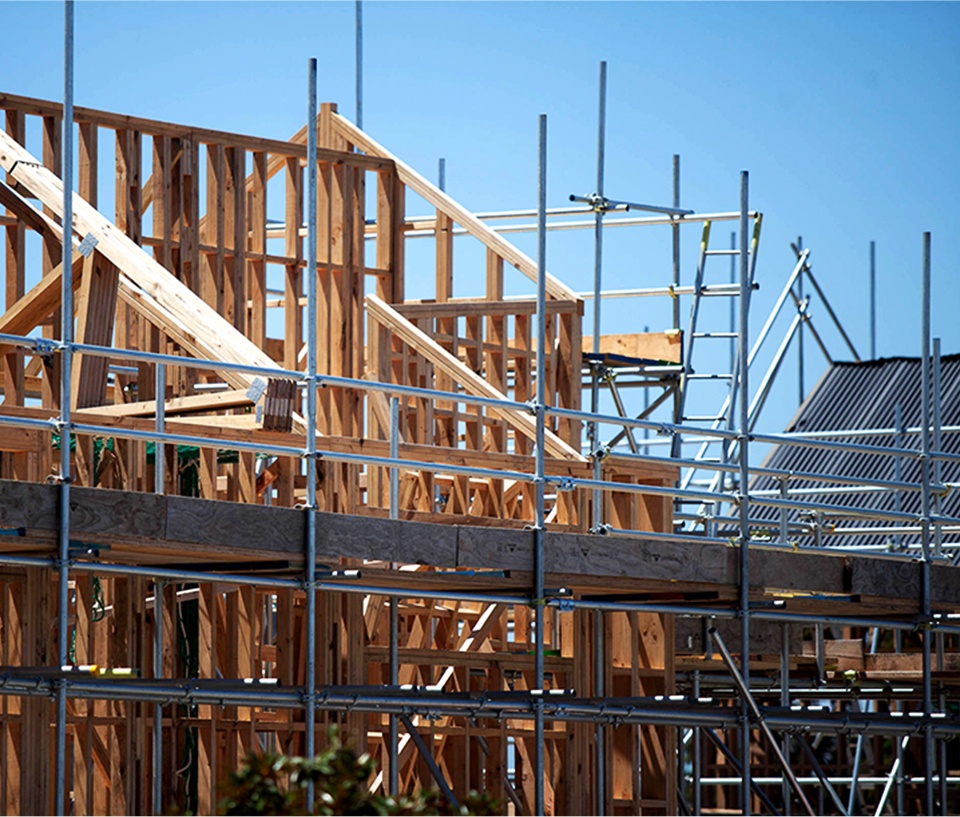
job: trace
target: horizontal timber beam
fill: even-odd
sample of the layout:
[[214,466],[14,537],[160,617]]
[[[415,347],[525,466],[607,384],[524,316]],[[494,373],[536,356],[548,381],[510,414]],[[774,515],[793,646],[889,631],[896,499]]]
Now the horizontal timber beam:
[[[167,122],[80,106],[75,106],[74,111],[74,121],[89,123],[116,130],[132,130],[153,136],[168,136],[172,138],[190,139],[198,143],[231,146],[253,151],[260,151],[279,156],[281,165],[284,157],[296,156],[306,160],[306,148],[305,127],[291,140],[274,139]],[[0,92],[0,108],[16,110],[29,115],[63,117],[63,103]],[[318,148],[318,160],[323,161],[348,163],[374,170],[387,169],[393,165],[391,160],[378,157]],[[296,137],[303,133],[302,141]]]
[[[76,487],[71,492],[71,539],[111,545],[113,556],[141,562],[152,554],[190,554],[192,560],[237,558],[302,559],[305,518],[303,510],[169,496]],[[737,588],[739,558],[735,548],[709,543],[678,544],[639,537],[618,537],[546,532],[544,547],[548,582],[585,590],[622,593],[634,584],[680,592],[710,588],[723,592]],[[317,559],[356,558],[453,568],[529,571],[533,567],[533,531],[446,524],[433,524],[318,512]],[[916,612],[921,575],[919,563],[845,554],[830,555],[750,549],[751,593],[756,599],[786,591],[828,595],[841,593],[878,601],[877,610]],[[0,480],[0,526],[52,541],[58,525],[57,486]],[[960,610],[960,569],[947,565],[931,566],[931,599],[935,609]],[[413,589],[428,579],[456,588],[470,583],[459,575],[384,571]],[[0,552],[14,550],[20,537],[2,537]],[[848,603],[849,615],[857,615],[858,604]],[[486,584],[512,583],[490,577]],[[803,608],[818,607],[812,598]]]

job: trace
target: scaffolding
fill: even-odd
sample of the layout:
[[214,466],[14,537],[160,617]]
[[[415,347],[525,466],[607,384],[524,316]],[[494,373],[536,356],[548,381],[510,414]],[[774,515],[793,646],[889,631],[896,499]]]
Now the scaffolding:
[[[313,755],[333,722],[381,762],[377,785],[390,793],[435,784],[454,802],[473,786],[489,791],[517,813],[700,813],[708,807],[790,813],[884,811],[893,795],[899,814],[955,811],[957,701],[958,578],[949,558],[956,520],[935,504],[948,489],[939,466],[960,461],[941,444],[951,421],[938,410],[939,346],[930,351],[930,234],[924,235],[921,448],[855,443],[802,434],[760,434],[754,428],[777,366],[751,391],[750,315],[761,216],[750,208],[748,175],[741,174],[739,210],[702,216],[680,208],[678,162],[673,204],[648,217],[608,217],[629,205],[603,198],[603,92],[597,193],[588,198],[593,221],[569,222],[577,208],[546,209],[546,118],[540,117],[536,261],[521,253],[486,222],[529,213],[472,214],[327,104],[316,108],[316,63],[310,62],[307,125],[288,142],[185,127],[74,107],[70,80],[64,105],[0,93],[7,128],[0,135],[8,302],[3,319],[2,481],[2,799],[6,810],[63,813],[213,811],[217,784],[246,751],[271,747]],[[618,359],[600,332],[601,253],[602,230],[625,225],[669,225],[676,249],[672,283],[629,294],[671,296],[674,316],[668,332],[629,337],[635,351]],[[797,477],[749,462],[752,442],[919,460],[916,482],[803,473],[813,483],[920,494],[921,513],[809,501],[800,492],[752,490],[755,477]],[[706,420],[687,413],[699,300],[727,296],[739,307],[735,328],[718,336],[735,342],[726,405]],[[919,537],[918,552],[857,553],[795,540],[818,529],[789,522],[786,511],[890,522]],[[548,217],[556,228],[594,227],[597,248],[592,342],[581,337],[583,298],[545,270]],[[663,387],[672,422],[631,414],[615,388],[617,414],[601,412],[600,384],[616,385],[610,364]],[[485,248],[485,298],[453,298],[455,223]],[[436,298],[405,299],[404,241],[426,234],[436,241]],[[100,131],[114,131],[117,165],[114,224],[96,210]],[[701,253],[693,286],[680,285],[679,236],[685,224],[700,225]],[[504,261],[536,283],[534,298],[503,298]],[[732,257],[737,281],[709,285],[702,274],[710,252]],[[27,230],[38,234],[44,276],[26,292]],[[710,224],[735,221],[741,249],[710,250]],[[670,450],[657,457],[633,438],[634,429],[664,434]],[[404,218],[406,189],[437,209],[433,218]],[[800,246],[777,311],[802,275],[815,284]],[[42,122],[43,161],[27,150],[26,116]],[[759,535],[756,508],[776,508],[780,527]],[[286,217],[270,225],[265,204],[278,190]],[[375,178],[377,218],[365,219],[367,176]],[[270,306],[282,311],[282,341],[270,337]],[[798,314],[786,338],[806,323],[804,298],[793,295]],[[141,183],[144,138],[150,140],[152,174]],[[79,193],[73,194],[74,134],[79,134]],[[693,302],[683,338],[679,297]],[[268,299],[270,278],[283,280],[280,302]],[[586,374],[591,410],[579,404]],[[682,355],[637,352],[678,346]]]

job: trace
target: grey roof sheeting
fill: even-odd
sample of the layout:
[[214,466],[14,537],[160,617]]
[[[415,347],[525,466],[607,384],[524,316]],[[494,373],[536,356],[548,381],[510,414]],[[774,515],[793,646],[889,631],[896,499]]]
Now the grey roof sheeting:
[[[892,358],[865,362],[833,364],[798,411],[787,431],[887,429],[895,427],[895,406],[900,403],[903,428],[921,426],[921,366],[919,358]],[[773,468],[887,480],[894,480],[897,457],[872,454],[780,445],[770,451],[763,465]],[[921,515],[920,491],[880,493],[812,494],[802,499],[835,506],[895,510]],[[960,425],[960,354],[941,357],[941,426]],[[823,546],[905,545],[919,542],[919,535],[884,535],[847,536],[824,535]],[[910,524],[825,515],[824,521],[846,526],[871,527]],[[960,517],[960,487],[941,498],[940,515]],[[841,436],[835,440],[894,447],[893,435]],[[900,479],[918,484],[921,477],[920,460],[902,457]],[[940,482],[960,482],[960,462],[941,462]],[[781,515],[777,508],[751,505],[750,517],[777,523]],[[940,450],[960,455],[960,432],[942,434]],[[751,490],[779,489],[779,482],[769,477],[759,477],[751,483]],[[921,450],[921,434],[903,434],[900,447]],[[787,483],[790,488],[824,488],[826,483],[792,479]],[[960,545],[960,533],[943,533],[943,544]],[[798,512],[790,509],[789,521],[799,521]],[[800,544],[811,544],[811,537],[802,537]]]

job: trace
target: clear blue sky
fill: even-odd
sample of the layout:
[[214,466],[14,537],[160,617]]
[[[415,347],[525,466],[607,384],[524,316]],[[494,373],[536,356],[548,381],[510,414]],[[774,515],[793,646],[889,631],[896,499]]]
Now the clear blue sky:
[[[682,204],[699,212],[737,209],[740,170],[751,171],[751,206],[765,213],[752,324],[756,333],[794,260],[788,243],[802,234],[816,272],[864,357],[868,352],[868,246],[877,240],[879,356],[919,354],[921,232],[933,231],[933,334],[943,339],[944,352],[960,352],[956,240],[960,197],[960,5],[952,3],[516,3],[368,2],[364,4],[364,126],[370,133],[427,175],[435,177],[438,157],[446,157],[448,191],[475,211],[535,206],[537,114],[549,115],[549,205],[564,205],[569,194],[594,191],[598,64],[608,61],[607,193],[610,197],[668,204],[671,196],[671,155],[682,155]],[[354,117],[354,6],[352,2],[76,3],[76,104],[285,139],[304,122],[307,58],[319,57],[320,96]],[[2,90],[51,99],[62,95],[62,3],[0,3]],[[663,285],[670,280],[668,228],[608,232],[603,286],[613,288]],[[584,233],[551,235],[547,266],[577,290],[591,288],[592,236]],[[665,329],[671,321],[668,301],[604,302],[605,332]],[[793,363],[785,369],[769,426],[782,426],[798,402]],[[692,280],[700,230],[692,226],[684,232],[682,280]],[[726,281],[730,262],[713,258],[706,277]],[[816,352],[807,357],[808,388],[824,369]],[[714,244],[726,247],[731,226],[715,225]],[[844,357],[819,308],[813,319]],[[517,240],[531,254],[533,239]]]

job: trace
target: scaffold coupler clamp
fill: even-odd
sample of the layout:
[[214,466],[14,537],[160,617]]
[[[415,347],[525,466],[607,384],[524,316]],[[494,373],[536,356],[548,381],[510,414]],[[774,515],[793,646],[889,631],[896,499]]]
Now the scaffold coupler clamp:
[[560,491],[573,491],[575,488],[575,481],[573,477],[567,476],[563,476],[556,480],[557,490]]
[[[54,485],[67,485],[71,484],[73,480],[68,476],[64,476],[58,471],[49,474],[46,479],[47,484]],[[57,425],[58,429],[62,424],[58,423]]]
[[917,618],[916,623],[916,630],[920,632],[926,632],[934,630],[938,623],[936,618],[933,614],[929,616],[922,616]]
[[595,213],[602,214],[609,210],[609,200],[601,194],[596,193],[585,196],[577,196],[572,193],[569,197],[569,201],[588,204],[592,208]]
[[52,358],[55,353],[60,350],[61,344],[57,341],[46,338],[36,338],[33,345],[36,353],[47,361]]
[[296,510],[300,510],[319,511],[319,505],[315,502],[311,504],[305,500],[302,502],[297,503],[292,507]]
[[591,528],[589,532],[595,535],[606,535],[610,533],[613,529],[611,525],[607,523],[602,523]]
[[608,445],[602,444],[595,449],[591,454],[591,457],[597,461],[602,461],[610,455],[611,451],[610,447]]
[[535,416],[540,408],[545,408],[545,406],[541,406],[541,404],[537,403],[536,398],[532,398],[526,402],[527,410],[533,415]]

